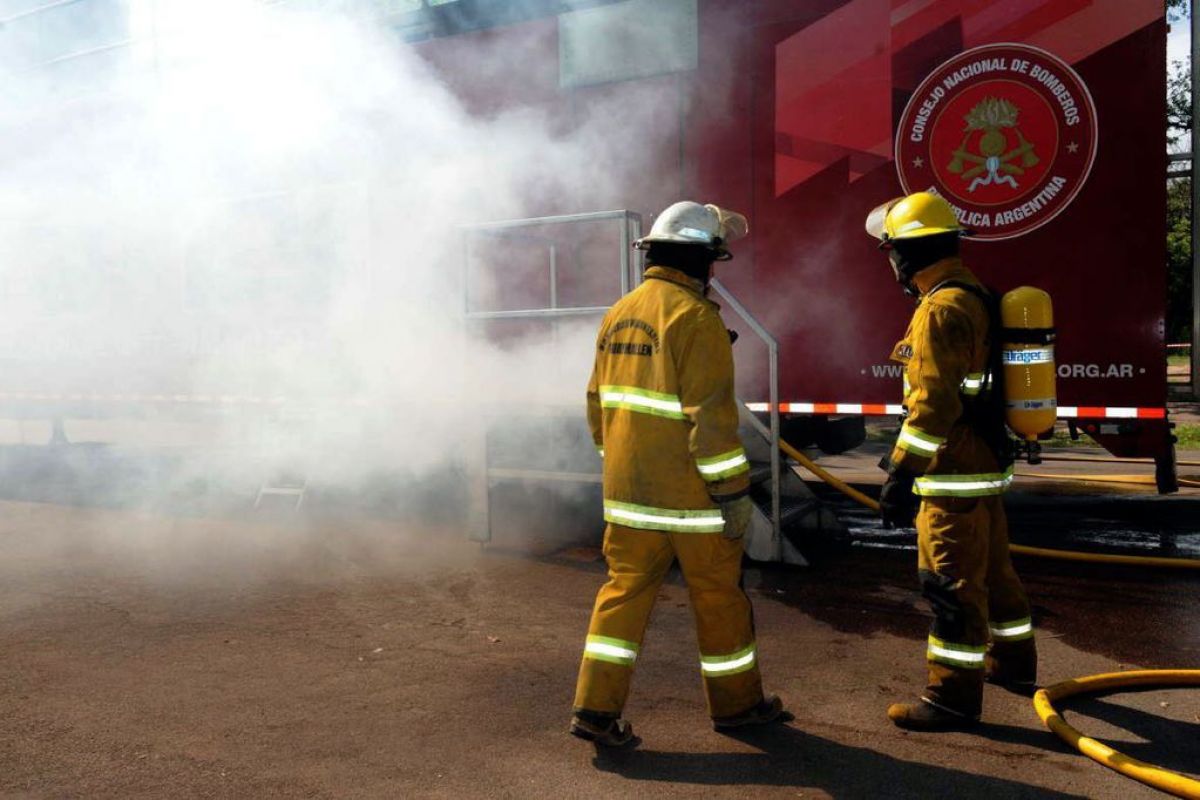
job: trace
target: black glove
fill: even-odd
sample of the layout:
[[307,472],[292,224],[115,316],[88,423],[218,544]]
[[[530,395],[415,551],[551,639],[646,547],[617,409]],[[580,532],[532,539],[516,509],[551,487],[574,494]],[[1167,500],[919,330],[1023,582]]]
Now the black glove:
[[913,492],[915,476],[885,458],[879,465],[888,472],[888,477],[880,492],[880,514],[885,528],[903,528],[912,527],[919,503],[919,498]]
[[722,535],[725,539],[736,540],[743,538],[749,527],[753,514],[754,505],[748,495],[744,495],[736,499],[720,503],[722,514],[725,520],[725,524]]

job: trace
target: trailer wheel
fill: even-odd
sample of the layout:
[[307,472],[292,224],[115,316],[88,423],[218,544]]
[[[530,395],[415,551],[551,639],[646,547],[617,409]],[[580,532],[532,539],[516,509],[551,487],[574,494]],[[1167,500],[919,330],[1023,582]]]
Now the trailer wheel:
[[816,446],[827,455],[836,455],[855,448],[863,444],[866,439],[865,418],[861,415],[833,417],[826,418],[825,424],[818,429],[816,437]]
[[1166,445],[1163,452],[1155,456],[1155,476],[1157,488],[1160,494],[1169,494],[1176,493],[1179,488],[1175,451],[1174,436],[1169,436],[1169,441]]

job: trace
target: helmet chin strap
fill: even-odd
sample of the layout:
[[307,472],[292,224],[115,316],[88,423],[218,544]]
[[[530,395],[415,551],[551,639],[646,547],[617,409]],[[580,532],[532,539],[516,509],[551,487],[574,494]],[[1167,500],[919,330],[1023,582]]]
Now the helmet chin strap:
[[892,268],[897,284],[900,285],[906,295],[913,298],[918,298],[920,294],[913,281],[913,276],[909,272],[909,265],[905,262],[900,254],[897,250],[893,249],[888,252],[889,262]]

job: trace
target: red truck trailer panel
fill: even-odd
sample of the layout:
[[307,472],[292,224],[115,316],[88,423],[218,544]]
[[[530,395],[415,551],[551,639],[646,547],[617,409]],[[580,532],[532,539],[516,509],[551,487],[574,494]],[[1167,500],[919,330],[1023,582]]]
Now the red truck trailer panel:
[[[904,114],[910,103],[928,103],[930,76],[938,90],[958,71],[960,82],[926,124],[929,138],[962,138],[971,106],[1005,92],[1030,108],[1019,112],[1039,161],[1019,187],[986,186],[993,196],[975,205],[1026,218],[977,228],[981,239],[965,247],[966,258],[984,281],[1002,290],[1029,283],[1053,294],[1059,330],[1060,404],[1069,407],[1163,408],[1165,391],[1163,348],[1165,173],[1163,150],[1165,31],[1161,2],[848,2],[814,21],[801,14],[756,25],[749,44],[753,59],[749,94],[753,163],[753,267],[744,275],[731,271],[727,281],[783,340],[783,399],[792,401],[896,403],[896,371],[886,360],[910,307],[890,283],[886,264],[861,228],[866,208],[905,192],[935,187],[960,207],[965,191],[911,139],[914,114]],[[1079,122],[1052,103],[1057,79],[1072,93]],[[714,174],[699,193],[720,195],[720,177]],[[1035,211],[1038,195],[1061,185],[1055,197]],[[952,161],[944,144],[934,141],[935,158]],[[1055,78],[1056,65],[1069,65],[1073,74]],[[1019,127],[1002,129],[1017,147]],[[1018,72],[1023,53],[1034,74]],[[912,159],[898,169],[896,154]]]
[[[1165,20],[1162,0],[763,0],[753,3],[669,2],[683,8],[674,37],[695,36],[695,65],[664,74],[627,76],[593,84],[571,79],[561,34],[567,14],[424,43],[419,47],[471,106],[490,114],[508,107],[536,106],[569,133],[599,108],[626,116],[623,139],[604,150],[605,166],[619,176],[618,188],[542,199],[544,214],[627,207],[647,219],[683,196],[744,211],[751,220],[752,237],[736,246],[737,259],[721,269],[721,278],[780,342],[781,400],[795,413],[892,413],[900,397],[899,368],[887,359],[912,310],[862,225],[869,208],[905,192],[933,187],[949,198],[979,235],[964,247],[966,260],[985,282],[1002,291],[1031,284],[1053,295],[1057,325],[1060,417],[1081,419],[1114,453],[1165,457],[1169,451],[1163,330],[1165,291]],[[767,401],[766,369],[739,343],[742,396]],[[456,72],[461,55],[509,43],[522,58],[493,61],[485,74]]]

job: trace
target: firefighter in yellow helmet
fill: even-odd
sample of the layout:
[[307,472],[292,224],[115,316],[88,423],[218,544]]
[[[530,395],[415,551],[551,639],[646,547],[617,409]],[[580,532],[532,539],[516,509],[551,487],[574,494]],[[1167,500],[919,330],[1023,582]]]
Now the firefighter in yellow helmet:
[[887,715],[899,727],[932,731],[974,724],[981,712],[984,679],[1022,693],[1033,692],[1037,663],[1029,602],[1010,560],[1006,515],[1001,498],[1012,476],[997,353],[999,324],[995,301],[959,258],[960,237],[966,233],[946,200],[932,193],[919,192],[880,206],[867,217],[867,230],[887,253],[897,281],[918,303],[904,339],[895,346],[891,358],[904,365],[904,403],[907,415],[892,453],[880,465],[888,474],[879,502],[886,525],[909,526],[916,515],[920,585],[935,614],[927,644],[928,685],[919,702],[891,705]]
[[604,552],[610,574],[595,602],[580,668],[570,733],[608,747],[636,744],[630,725],[621,717],[646,626],[661,584],[673,561],[677,558],[687,584],[696,621],[700,667],[714,728],[721,730],[785,719],[781,700],[763,696],[750,602],[740,586],[743,538],[754,511],[749,496],[749,464],[739,438],[731,342],[716,305],[706,298],[714,262],[731,258],[725,244],[748,233],[744,216],[713,206],[681,201],[663,211],[637,247],[647,251],[645,282],[610,308],[599,329],[594,369],[587,391],[588,418],[594,441],[603,458]]

